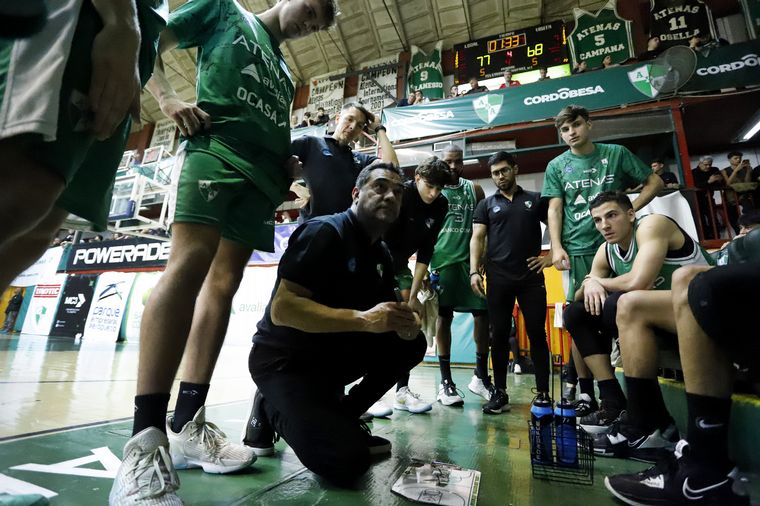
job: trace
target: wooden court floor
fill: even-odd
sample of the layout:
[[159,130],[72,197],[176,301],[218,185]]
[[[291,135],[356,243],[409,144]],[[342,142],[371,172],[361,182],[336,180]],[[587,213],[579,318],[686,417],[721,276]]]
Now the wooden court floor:
[[[450,408],[436,404],[430,414],[416,415],[396,411],[388,420],[375,420],[372,431],[393,441],[392,455],[377,461],[355,490],[342,490],[330,486],[305,469],[284,442],[278,442],[276,456],[261,458],[245,471],[230,475],[208,475],[199,470],[180,471],[180,495],[187,505],[324,505],[403,505],[412,503],[392,493],[389,488],[413,459],[450,462],[482,472],[478,504],[485,506],[530,505],[617,505],[603,486],[604,475],[643,469],[645,464],[597,458],[594,483],[590,486],[560,484],[532,479],[527,434],[533,376],[509,376],[509,391],[513,409],[506,415],[483,415],[481,399],[465,390],[472,373],[470,368],[456,368],[453,378],[466,394],[464,408]],[[0,491],[11,488],[48,494],[52,505],[76,505],[105,504],[124,444],[131,433],[132,400],[136,381],[137,345],[131,344],[79,343],[66,339],[0,335]],[[232,438],[239,439],[253,385],[247,371],[247,346],[225,345],[209,395],[207,416]],[[439,377],[437,367],[421,366],[412,371],[411,387],[429,401],[434,400]],[[756,475],[750,475],[754,504],[760,504]]]

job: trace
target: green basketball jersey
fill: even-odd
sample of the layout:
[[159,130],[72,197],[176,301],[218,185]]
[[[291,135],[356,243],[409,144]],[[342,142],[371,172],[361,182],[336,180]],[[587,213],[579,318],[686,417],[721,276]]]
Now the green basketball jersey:
[[[653,290],[671,290],[672,273],[679,268],[686,265],[715,265],[714,259],[676,223],[685,239],[684,245],[677,250],[668,250],[664,262],[655,279]],[[622,275],[631,271],[635,258],[638,253],[638,247],[636,239],[636,232],[642,218],[634,222],[634,231],[629,249],[624,251],[616,244],[605,244],[607,261],[615,277]]]
[[257,185],[266,196],[276,203],[282,202],[290,183],[283,170],[283,163],[290,154],[289,113],[294,94],[294,86],[288,69],[277,42],[259,18],[244,9],[235,0],[190,0],[171,14],[168,25],[178,39],[180,48],[197,47],[197,105],[211,116],[212,125],[209,133],[188,138],[187,151],[206,151],[229,163]]
[[448,201],[448,211],[444,219],[442,227],[437,240],[430,264],[432,270],[438,269],[461,262],[469,262],[469,245],[472,232],[472,227],[476,198],[473,182],[460,177],[458,186],[445,186],[442,193]]
[[570,256],[594,254],[604,239],[595,229],[587,203],[603,191],[624,190],[645,181],[651,173],[650,169],[626,148],[619,145],[594,143],[595,149],[593,153],[583,156],[576,156],[569,150],[549,162],[545,174],[542,197],[559,197],[563,199],[562,245]]

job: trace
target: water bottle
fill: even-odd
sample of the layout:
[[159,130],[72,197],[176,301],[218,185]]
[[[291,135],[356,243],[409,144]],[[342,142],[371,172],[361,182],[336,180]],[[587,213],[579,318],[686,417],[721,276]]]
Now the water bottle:
[[553,418],[552,404],[550,399],[541,397],[537,397],[533,402],[531,408],[531,458],[533,462],[552,463],[552,434],[551,429]]
[[432,270],[429,276],[431,289],[435,292],[439,292],[440,284],[440,275],[438,271],[436,270]]
[[560,465],[571,466],[578,466],[576,419],[576,414],[574,406],[568,401],[563,398],[562,402],[557,404],[554,413],[555,432],[556,436],[557,460]]

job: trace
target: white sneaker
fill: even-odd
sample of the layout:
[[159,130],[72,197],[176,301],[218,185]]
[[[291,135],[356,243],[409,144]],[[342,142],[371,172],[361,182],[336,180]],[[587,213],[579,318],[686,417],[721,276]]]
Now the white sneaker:
[[522,374],[522,370],[520,364],[516,363],[515,362],[513,371],[515,375],[520,375]]
[[222,431],[215,424],[205,421],[205,405],[198,410],[193,420],[187,423],[178,434],[172,431],[171,425],[172,417],[167,418],[167,433],[170,444],[171,458],[176,469],[185,469],[201,467],[206,473],[221,474],[233,472],[247,467],[257,459],[253,449],[246,446],[230,442]]
[[474,375],[473,375],[472,379],[468,385],[468,389],[472,392],[480,396],[487,401],[489,401],[491,397],[491,391],[484,383],[482,379]]
[[415,414],[423,413],[432,410],[432,405],[421,400],[420,395],[411,391],[408,387],[403,387],[396,392],[393,407],[394,409],[408,411]]
[[123,454],[124,458],[119,468],[109,496],[109,506],[182,506],[183,502],[174,492],[179,488],[180,483],[169,454],[169,443],[166,435],[157,428],[149,427],[132,437],[125,445]]
[[371,406],[366,412],[370,414],[374,417],[378,418],[382,418],[390,416],[394,412],[381,398]]
[[440,384],[437,399],[438,401],[447,406],[462,406],[464,402],[463,398],[456,389],[456,385],[447,381]]

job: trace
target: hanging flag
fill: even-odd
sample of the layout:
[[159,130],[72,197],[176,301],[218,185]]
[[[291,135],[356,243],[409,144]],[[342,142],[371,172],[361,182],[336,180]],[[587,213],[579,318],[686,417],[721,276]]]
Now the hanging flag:
[[[389,57],[383,58],[372,61],[362,65],[363,73],[359,75],[357,100],[363,104],[371,111],[378,114],[383,108],[394,103],[394,100],[397,94],[398,69],[398,55]],[[376,67],[379,69],[371,70]]]
[[329,77],[337,75],[345,75],[345,68],[338,71],[316,77],[311,80],[307,110],[312,113],[313,120],[318,108],[323,107],[326,113],[332,118],[339,112],[343,104],[345,81],[345,76],[334,80]]
[[631,34],[631,21],[621,18],[616,10],[616,0],[610,0],[604,7],[595,14],[579,8],[574,8],[575,27],[568,37],[568,43],[570,47],[573,60],[577,65],[584,60],[590,69],[601,66],[604,58],[609,55],[612,59],[612,63],[622,63],[634,56],[634,47]]
[[689,45],[689,41],[695,36],[715,38],[715,30],[711,10],[700,0],[651,0],[650,35],[660,37],[660,48],[664,49],[676,45]]
[[407,81],[407,90],[422,90],[424,97],[431,99],[439,99],[444,98],[443,81],[443,73],[441,63],[441,54],[443,41],[439,41],[429,55],[427,54],[418,47],[413,45],[411,48],[411,58]]

